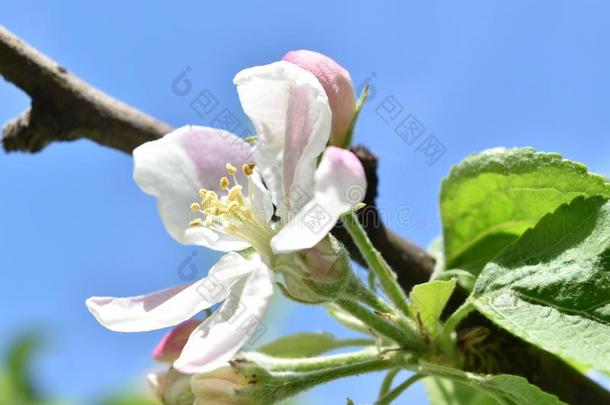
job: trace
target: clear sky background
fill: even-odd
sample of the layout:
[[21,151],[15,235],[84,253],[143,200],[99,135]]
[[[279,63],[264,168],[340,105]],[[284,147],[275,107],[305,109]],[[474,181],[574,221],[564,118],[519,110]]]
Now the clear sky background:
[[[369,146],[380,158],[380,204],[387,210],[389,223],[400,233],[425,246],[440,232],[437,198],[442,177],[467,154],[496,146],[531,146],[586,163],[593,171],[610,174],[610,103],[609,2],[600,1],[463,1],[459,2],[367,1],[246,1],[132,2],[32,1],[2,1],[0,23],[101,90],[175,126],[191,123],[209,125],[215,116],[198,116],[189,103],[206,88],[220,103],[245,122],[231,78],[245,67],[273,62],[289,50],[305,48],[327,53],[350,70],[356,86],[368,80],[374,90],[358,124],[356,142]],[[131,157],[86,141],[54,144],[36,155],[0,154],[0,353],[16,333],[36,327],[50,339],[36,366],[36,376],[48,393],[85,402],[115,388],[142,383],[144,372],[155,368],[149,353],[163,333],[117,334],[103,329],[88,313],[83,303],[90,295],[134,295],[180,283],[179,265],[194,252],[199,276],[217,259],[215,254],[178,245],[164,232],[152,198],[140,192],[131,178]],[[321,310],[282,302],[271,315],[265,339],[294,331],[327,330],[347,337]],[[347,394],[359,404],[373,402],[380,378],[361,377],[317,388],[303,397],[310,403],[342,404]],[[397,123],[411,113],[427,129],[419,141],[433,134],[447,150],[434,165],[429,165],[426,156],[393,132]],[[29,99],[12,85],[0,81],[0,122],[4,123],[28,107]],[[390,96],[404,110],[388,125],[376,111]],[[188,67],[192,93],[181,97],[172,92],[172,81]],[[426,403],[420,383],[404,396],[414,403]]]

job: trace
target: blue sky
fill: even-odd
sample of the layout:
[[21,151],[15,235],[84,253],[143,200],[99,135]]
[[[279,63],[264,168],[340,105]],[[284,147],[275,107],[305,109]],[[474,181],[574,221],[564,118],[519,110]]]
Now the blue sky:
[[[610,127],[610,57],[607,51],[610,29],[607,20],[610,4],[601,1],[425,2],[400,1],[214,2],[128,2],[24,1],[3,3],[0,23],[95,86],[175,126],[189,123],[209,125],[215,116],[199,116],[189,105],[201,91],[208,90],[220,104],[245,122],[231,79],[242,68],[276,61],[288,50],[304,48],[325,52],[350,70],[355,84],[370,83],[374,92],[358,123],[356,142],[369,146],[380,158],[380,201],[396,231],[426,246],[440,231],[437,199],[440,181],[453,165],[472,152],[495,146],[532,146],[586,163],[594,171],[609,175]],[[98,326],[85,309],[84,300],[91,295],[133,295],[183,282],[178,273],[179,264],[195,250],[177,244],[166,234],[157,215],[154,200],[140,192],[131,179],[131,157],[86,141],[52,145],[37,155],[0,154],[0,268],[3,276],[0,285],[0,350],[20,331],[36,328],[45,331],[50,339],[35,372],[46,390],[57,395],[86,401],[115,387],[138,383],[145,371],[154,368],[149,352],[162,334],[114,334]],[[347,336],[317,308],[284,305],[273,313],[267,339],[281,333],[323,329]],[[317,388],[305,396],[313,403],[342,403],[347,395],[362,404],[374,401],[378,380],[364,377]],[[5,122],[28,107],[29,99],[12,85],[0,81],[0,122]],[[409,114],[425,128],[420,138],[410,146],[394,130]],[[417,145],[433,134],[445,151],[432,166]],[[172,92],[172,81],[186,68],[193,90],[183,97]],[[217,256],[199,249],[195,261],[201,276]],[[405,395],[415,403],[423,403],[423,389],[419,384]],[[388,114],[389,102],[399,114]]]

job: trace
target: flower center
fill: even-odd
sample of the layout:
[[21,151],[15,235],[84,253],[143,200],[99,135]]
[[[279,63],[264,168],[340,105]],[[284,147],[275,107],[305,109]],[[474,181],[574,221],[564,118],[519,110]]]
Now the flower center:
[[[237,169],[228,162],[226,168],[228,176],[222,177],[219,181],[219,185],[224,194],[219,196],[214,190],[199,189],[199,194],[201,201],[191,204],[190,210],[196,217],[188,224],[192,227],[202,226],[220,232],[232,234],[247,242],[261,253],[270,254],[269,242],[275,233],[264,217],[255,210],[257,201],[251,201],[255,193],[243,194],[243,188],[239,183],[236,176]],[[254,172],[254,164],[244,164],[241,171],[248,179],[248,188],[255,187],[250,178]]]

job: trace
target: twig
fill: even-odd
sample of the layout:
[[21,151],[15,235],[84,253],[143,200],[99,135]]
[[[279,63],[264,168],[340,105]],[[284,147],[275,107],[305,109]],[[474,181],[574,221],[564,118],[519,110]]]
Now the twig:
[[26,92],[31,98],[31,107],[26,111],[6,124],[3,129],[3,144],[6,151],[38,152],[54,140],[72,140],[82,137],[88,138],[100,144],[129,153],[140,144],[157,138],[170,131],[171,127],[115,99],[96,89],[69,72],[63,67],[33,48],[0,25],[0,75]]

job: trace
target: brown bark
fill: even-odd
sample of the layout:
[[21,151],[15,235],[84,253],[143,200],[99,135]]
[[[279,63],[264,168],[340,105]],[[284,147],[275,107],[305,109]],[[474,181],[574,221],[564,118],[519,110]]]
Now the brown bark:
[[171,127],[101,92],[69,72],[63,67],[25,43],[0,25],[0,75],[20,88],[30,96],[32,101],[29,109],[5,125],[3,129],[3,144],[6,151],[38,152],[53,140],[72,140],[81,137],[86,137],[100,144],[129,153],[140,144],[157,138],[170,131]]

